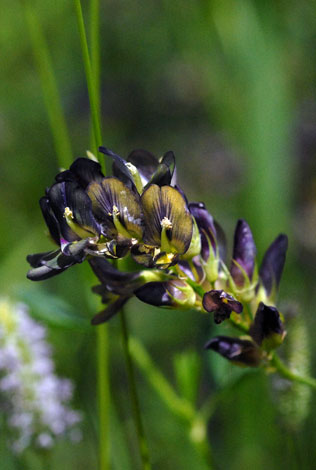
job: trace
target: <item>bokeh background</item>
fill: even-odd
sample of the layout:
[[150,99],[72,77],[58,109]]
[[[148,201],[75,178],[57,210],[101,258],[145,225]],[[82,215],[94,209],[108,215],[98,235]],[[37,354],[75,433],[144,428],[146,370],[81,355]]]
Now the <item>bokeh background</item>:
[[[295,343],[290,354],[310,354],[310,371],[316,376],[315,347],[316,175],[316,8],[313,1],[279,1],[223,0],[216,2],[201,0],[148,1],[106,0],[100,2],[102,122],[104,144],[124,157],[135,148],[146,148],[158,156],[170,149],[176,153],[179,182],[190,200],[203,200],[212,214],[223,226],[231,245],[236,219],[245,218],[251,226],[258,246],[258,260],[277,233],[284,232],[289,235],[289,253],[280,292],[279,305],[299,318],[300,327],[308,330]],[[84,413],[82,443],[75,445],[61,440],[50,453],[50,469],[74,468],[78,469],[97,468],[95,329],[74,330],[54,323],[54,313],[59,309],[79,315],[88,325],[96,307],[89,288],[93,282],[87,265],[76,266],[63,275],[39,284],[26,281],[26,254],[51,249],[37,202],[59,169],[22,1],[13,0],[2,3],[0,25],[0,149],[1,153],[0,196],[1,237],[0,242],[0,294],[28,303],[35,318],[46,315],[58,373],[73,379],[76,389],[74,406]],[[165,375],[177,386],[173,360],[182,352],[197,351],[201,367],[198,403],[212,396],[217,397],[208,429],[216,469],[313,469],[316,456],[316,400],[300,388],[281,395],[282,384],[258,371],[236,370],[223,359],[203,350],[203,343],[213,335],[229,333],[227,328],[214,326],[209,317],[193,312],[170,311],[150,307],[133,300],[127,307],[128,320],[134,335],[141,340]],[[34,6],[48,44],[71,140],[73,157],[83,156],[90,145],[89,104],[73,3],[65,0],[46,1],[24,0]],[[137,373],[144,422],[155,469],[205,470],[207,466],[191,444],[184,423],[166,407],[141,373]],[[137,447],[128,394],[118,318],[110,321],[111,415],[111,444],[114,468],[120,470],[136,469],[139,465]],[[22,460],[14,456],[1,442],[1,465],[3,469],[43,469],[41,457],[35,449],[28,449]],[[88,27],[89,5],[84,0],[83,7]]]

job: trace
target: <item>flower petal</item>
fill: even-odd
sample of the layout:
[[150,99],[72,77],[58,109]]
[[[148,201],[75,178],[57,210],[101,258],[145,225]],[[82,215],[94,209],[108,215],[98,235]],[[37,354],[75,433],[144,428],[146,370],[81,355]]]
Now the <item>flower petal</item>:
[[39,201],[43,216],[50,233],[51,236],[58,246],[59,244],[60,246],[60,236],[59,225],[56,217],[51,207],[50,202],[48,197],[44,196]]
[[286,253],[288,246],[288,238],[286,235],[280,234],[273,242],[268,249],[265,254],[259,271],[259,276],[262,283],[269,296],[274,286],[278,288],[285,262],[286,257]]
[[250,334],[256,343],[260,346],[265,342],[266,349],[271,349],[280,345],[282,342],[284,335],[284,328],[278,310],[274,307],[265,305],[263,302],[260,302],[255,317],[254,322],[250,329]]
[[[146,189],[142,195],[141,200],[144,215],[145,227],[144,239],[145,243],[155,246],[161,246],[163,251],[171,251],[175,253],[182,254],[188,250],[192,236],[193,222],[190,214],[187,208],[185,201],[180,192],[170,186],[165,186],[151,185]],[[164,223],[165,223],[166,243],[171,250],[167,250],[162,244],[162,234]]]
[[93,212],[102,225],[104,235],[110,239],[115,238],[119,230],[115,224],[115,216],[126,233],[122,234],[127,237],[141,239],[143,232],[143,225],[141,209],[139,201],[139,196],[126,186],[118,179],[113,177],[103,179],[101,183],[93,183],[89,185],[87,191],[92,202]]
[[156,306],[163,307],[171,307],[173,304],[172,300],[167,289],[167,282],[149,282],[135,291],[135,294],[137,298],[145,303]]
[[252,280],[255,264],[256,252],[256,248],[252,233],[250,228],[246,221],[242,219],[239,219],[235,231],[234,239],[233,260],[231,266],[230,271],[235,282],[239,286],[243,286],[245,281],[245,277],[238,265],[245,271],[249,279]]
[[200,232],[201,238],[202,249],[201,250],[201,255],[204,261],[207,261],[209,257],[209,245],[208,238],[210,241],[212,246],[215,254],[216,250],[216,230],[213,217],[211,215],[207,210],[203,202],[193,202],[189,204],[189,209],[196,221]]
[[233,311],[239,314],[243,311],[243,305],[238,301],[224,291],[222,290],[211,290],[204,295],[202,303],[205,310],[209,312],[214,312],[214,321],[218,324],[230,317],[231,312]]
[[161,186],[175,184],[175,181],[172,181],[175,170],[175,157],[173,151],[168,151],[162,158],[156,170],[153,174],[147,185],[147,187],[152,184],[157,184],[155,185]]
[[129,188],[136,191],[134,182],[133,177],[126,163],[128,163],[124,159],[111,150],[107,148],[102,146],[103,147],[99,147],[99,151],[104,154],[110,156],[113,160],[113,173],[115,177],[116,177]]
[[124,294],[132,294],[136,288],[140,286],[143,281],[140,278],[140,272],[124,272],[120,271],[113,266],[110,262],[103,258],[98,258],[96,257],[88,260],[95,274],[101,282],[101,286],[97,286],[99,294],[103,293],[107,290],[121,295]]
[[56,182],[73,182],[78,183],[84,190],[92,181],[100,181],[105,177],[102,173],[100,164],[88,158],[77,158],[72,164],[69,169],[62,172],[58,174],[55,178]]
[[145,186],[151,178],[155,171],[156,171],[159,164],[158,159],[150,152],[146,150],[140,149],[136,149],[129,154],[126,161],[132,163],[136,167],[140,174],[142,179],[143,185]]
[[85,236],[89,235],[94,236],[100,232],[100,229],[92,213],[92,207],[90,199],[83,189],[76,183],[72,182],[59,182],[61,183],[56,183],[49,189],[48,194],[50,205],[58,222],[62,238],[68,242],[71,242],[83,238],[71,228],[65,217],[65,210],[68,209],[75,224],[77,224],[86,232]]
[[33,268],[29,270],[27,274],[27,278],[34,281],[38,281],[47,279],[61,273],[69,267],[78,262],[76,258],[72,256],[67,256],[63,254],[60,250],[49,252],[36,254],[27,256],[27,260]]

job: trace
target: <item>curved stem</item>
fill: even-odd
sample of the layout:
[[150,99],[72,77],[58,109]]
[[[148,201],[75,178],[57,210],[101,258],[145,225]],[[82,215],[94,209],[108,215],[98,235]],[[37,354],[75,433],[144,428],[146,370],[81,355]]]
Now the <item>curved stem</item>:
[[307,385],[315,389],[316,389],[316,379],[306,376],[302,376],[290,370],[281,360],[279,356],[275,353],[274,353],[271,359],[270,364],[273,365],[280,375],[285,378],[294,382],[296,382]]
[[127,322],[125,316],[123,308],[120,313],[123,346],[129,382],[131,399],[139,446],[139,449],[142,461],[143,469],[146,470],[150,470],[151,467],[147,442],[142,421],[140,407],[137,392],[135,380],[135,374],[132,359],[130,354]]

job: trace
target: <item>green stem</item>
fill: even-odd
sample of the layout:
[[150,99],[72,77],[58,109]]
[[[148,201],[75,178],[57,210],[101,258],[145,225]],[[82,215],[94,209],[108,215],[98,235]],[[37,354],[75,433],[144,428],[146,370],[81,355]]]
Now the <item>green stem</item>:
[[129,382],[130,392],[136,428],[138,439],[139,449],[142,461],[143,469],[146,470],[151,470],[148,447],[144,431],[143,423],[142,423],[140,407],[136,386],[135,380],[135,376],[133,364],[130,352],[130,341],[128,335],[128,330],[127,323],[123,309],[122,309],[120,313],[121,322],[122,338],[124,352]]
[[291,381],[307,385],[315,389],[316,389],[316,379],[306,376],[302,376],[292,371],[284,364],[276,353],[274,353],[271,359],[270,364],[275,367],[275,368],[281,376]]
[[99,460],[100,470],[107,470],[110,468],[109,457],[110,450],[109,441],[109,411],[110,401],[109,382],[108,371],[109,367],[108,362],[108,329],[107,325],[103,324],[98,326],[97,331],[97,365],[98,387],[99,426]]
[[92,121],[94,133],[94,142],[95,144],[94,151],[97,156],[98,152],[98,148],[102,143],[101,129],[99,112],[100,106],[99,108],[98,102],[96,85],[98,82],[98,78],[96,81],[92,72],[92,68],[90,59],[88,46],[84,22],[80,0],[74,0],[76,12],[78,26],[85,71],[90,104]]
[[[100,97],[101,85],[101,78],[100,55],[100,43],[99,39],[100,35],[100,23],[99,18],[100,0],[90,0],[90,38],[91,64],[94,81],[96,106],[98,115],[98,121],[101,122],[101,101]],[[93,122],[91,122],[91,147],[95,149],[95,145],[94,132]]]
[[55,149],[60,167],[68,168],[73,159],[70,141],[67,128],[66,122],[63,114],[61,102],[49,52],[43,32],[35,10],[29,2],[22,1],[24,8],[34,55],[38,69],[43,93],[51,130],[53,135]]
[[99,14],[100,4],[100,0],[91,0],[90,5],[90,34],[91,56],[91,64],[92,68],[95,87],[96,109],[97,107],[98,118],[99,122],[101,121],[100,114],[100,99],[101,79],[100,56],[100,44],[99,40],[100,32]]
[[[94,137],[94,154],[98,155],[97,149],[102,143],[100,119],[99,74],[99,56],[98,2],[94,0],[91,9],[93,20],[91,20],[91,36],[93,40],[91,44],[94,70],[92,71],[83,16],[81,6],[80,0],[74,0],[75,4],[77,19],[84,65],[89,97]],[[108,329],[107,325],[100,325],[97,329],[97,364],[99,427],[99,460],[100,470],[107,470],[110,468],[109,423],[110,394],[109,383],[109,352]]]
[[249,326],[243,322],[241,321],[235,320],[233,316],[231,315],[229,319],[229,322],[236,328],[240,331],[246,334],[249,334]]

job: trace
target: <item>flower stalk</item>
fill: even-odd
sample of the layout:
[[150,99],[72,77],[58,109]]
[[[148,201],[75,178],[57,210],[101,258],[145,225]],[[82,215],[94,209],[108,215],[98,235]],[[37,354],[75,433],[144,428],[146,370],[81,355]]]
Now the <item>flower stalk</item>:
[[284,378],[290,380],[290,381],[299,383],[304,384],[316,390],[316,379],[308,376],[301,376],[301,375],[294,372],[287,367],[276,353],[274,353],[270,361],[270,365],[275,368],[276,371]]

